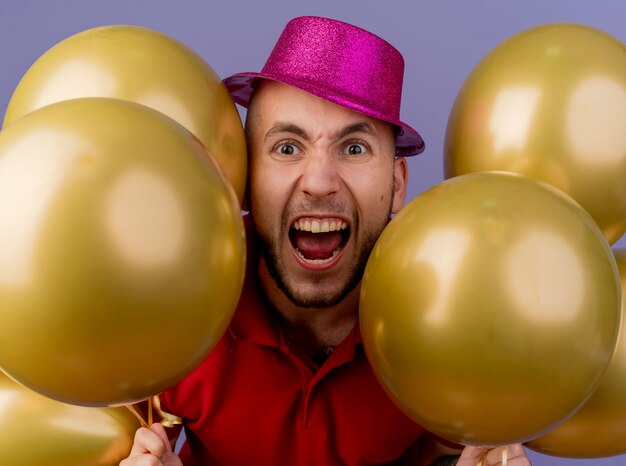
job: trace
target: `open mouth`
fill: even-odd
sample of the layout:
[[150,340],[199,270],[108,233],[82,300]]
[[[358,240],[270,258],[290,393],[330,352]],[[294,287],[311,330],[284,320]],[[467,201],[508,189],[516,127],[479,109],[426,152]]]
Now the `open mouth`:
[[296,219],[289,231],[289,238],[294,249],[301,259],[310,264],[324,264],[330,262],[339,254],[346,244],[350,236],[350,230],[346,222],[338,218],[307,218]]

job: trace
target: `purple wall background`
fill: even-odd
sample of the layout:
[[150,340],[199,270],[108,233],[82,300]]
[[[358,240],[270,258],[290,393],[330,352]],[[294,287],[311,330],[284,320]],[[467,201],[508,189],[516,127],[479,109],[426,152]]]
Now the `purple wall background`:
[[[541,24],[555,22],[576,22],[599,28],[626,42],[626,2],[619,0],[528,0],[524,1],[486,0],[472,2],[459,0],[438,1],[398,0],[385,2],[372,0],[318,0],[314,2],[239,0],[0,0],[0,118],[4,115],[10,97],[21,76],[38,57],[57,42],[77,32],[96,26],[111,24],[133,24],[153,28],[178,39],[196,51],[223,77],[239,71],[255,71],[260,69],[287,20],[300,14],[328,16],[355,24],[377,33],[401,50],[405,57],[406,63],[402,119],[420,131],[427,144],[426,153],[410,160],[409,198],[442,181],[442,151],[448,113],[461,84],[480,59],[501,41],[520,31]],[[535,466],[591,466],[626,465],[626,455],[606,459],[586,460],[559,459],[530,452]],[[626,248],[626,237],[616,242],[616,247]]]

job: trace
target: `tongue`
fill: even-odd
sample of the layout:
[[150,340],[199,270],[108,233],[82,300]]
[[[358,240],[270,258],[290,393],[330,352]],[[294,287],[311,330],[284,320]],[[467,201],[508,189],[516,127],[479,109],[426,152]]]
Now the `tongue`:
[[331,257],[333,253],[341,244],[342,240],[342,236],[340,232],[316,233],[298,231],[293,234],[293,243],[306,259],[312,260],[321,259],[327,259]]

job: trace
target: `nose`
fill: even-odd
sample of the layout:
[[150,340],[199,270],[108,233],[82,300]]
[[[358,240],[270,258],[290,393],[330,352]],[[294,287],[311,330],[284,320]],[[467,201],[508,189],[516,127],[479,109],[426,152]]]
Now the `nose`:
[[325,153],[319,153],[311,154],[303,161],[301,176],[299,182],[299,187],[303,193],[312,199],[322,199],[335,194],[339,191],[341,185],[341,181],[338,170],[337,162],[333,156]]

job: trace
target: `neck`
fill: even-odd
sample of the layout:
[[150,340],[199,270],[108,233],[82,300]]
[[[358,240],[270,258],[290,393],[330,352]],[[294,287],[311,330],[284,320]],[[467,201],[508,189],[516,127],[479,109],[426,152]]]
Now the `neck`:
[[357,320],[360,286],[355,287],[339,304],[323,308],[312,308],[300,307],[293,303],[278,287],[262,261],[259,267],[259,275],[265,295],[276,312],[276,320],[290,343],[313,358],[321,351],[330,352],[350,334]]

